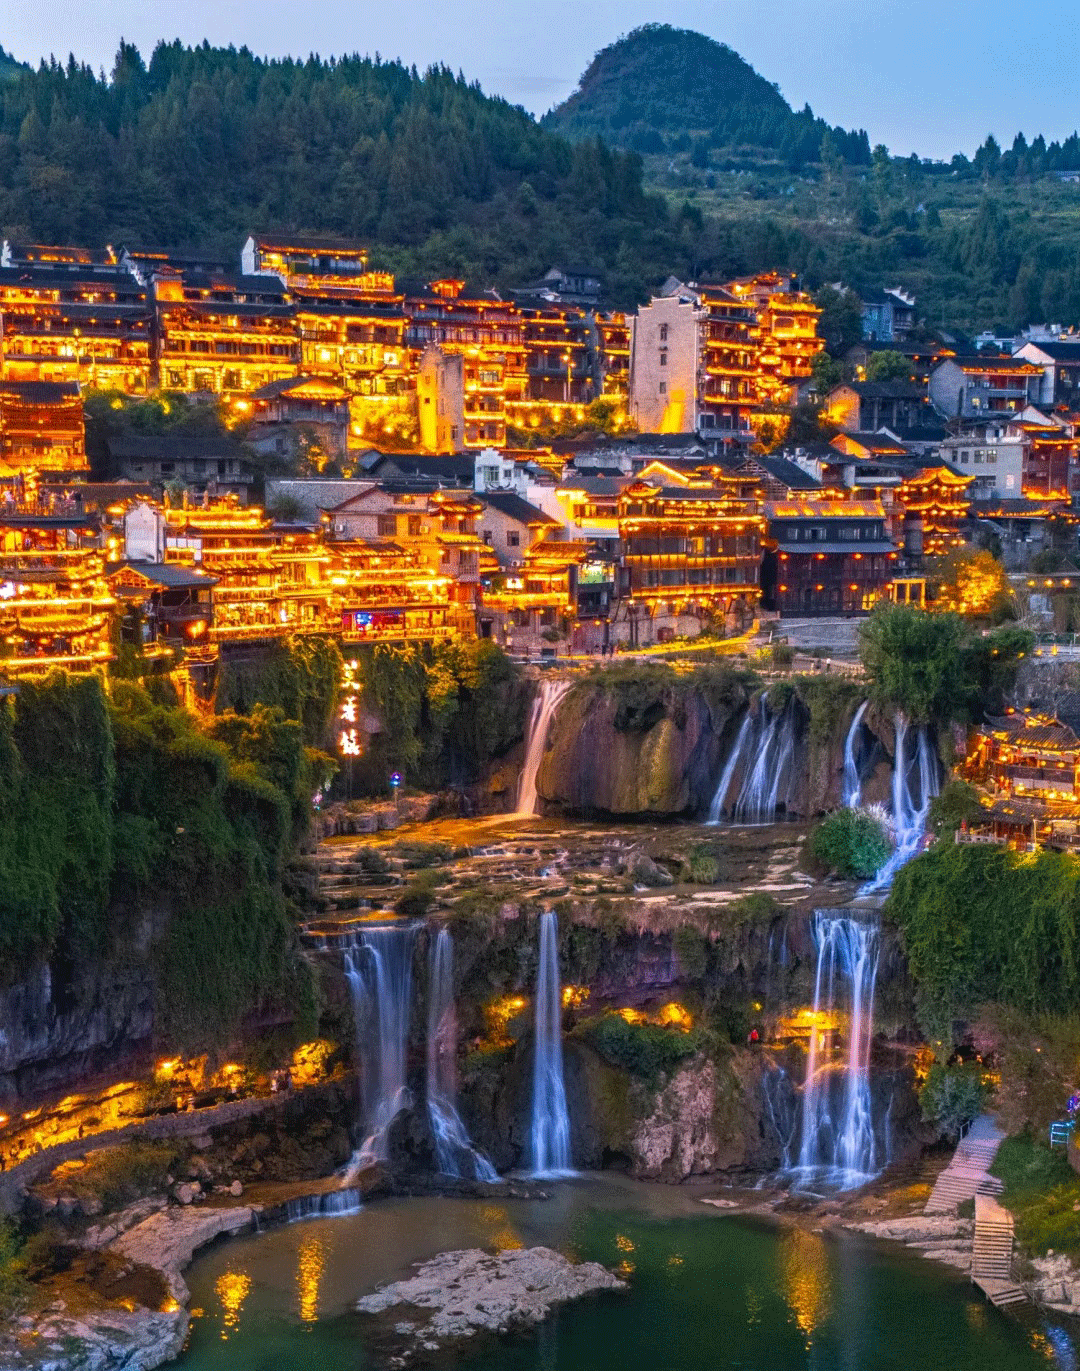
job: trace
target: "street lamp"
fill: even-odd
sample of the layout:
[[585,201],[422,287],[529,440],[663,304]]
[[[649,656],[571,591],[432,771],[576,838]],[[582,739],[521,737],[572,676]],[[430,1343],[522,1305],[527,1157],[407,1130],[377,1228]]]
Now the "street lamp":
[[563,355],[563,359],[566,363],[567,369],[565,396],[565,403],[570,404],[571,386],[572,360],[572,353],[568,351]]

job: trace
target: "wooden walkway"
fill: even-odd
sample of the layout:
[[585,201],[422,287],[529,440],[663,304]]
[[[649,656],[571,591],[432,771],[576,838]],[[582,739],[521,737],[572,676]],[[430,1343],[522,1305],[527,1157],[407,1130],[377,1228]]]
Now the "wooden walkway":
[[928,1215],[955,1214],[959,1205],[979,1194],[999,1194],[1002,1188],[1001,1182],[988,1174],[988,1169],[1005,1135],[987,1114],[976,1119],[958,1145],[951,1161],[939,1175],[923,1212]]
[[939,1175],[923,1212],[928,1215],[956,1214],[960,1204],[972,1199],[975,1203],[975,1220],[971,1264],[971,1278],[995,1306],[1001,1307],[1026,1302],[1027,1296],[1012,1277],[1013,1237],[1013,1218],[995,1197],[1002,1191],[1002,1182],[988,1173],[1004,1135],[989,1115],[983,1115],[976,1120],[958,1145],[950,1163]]

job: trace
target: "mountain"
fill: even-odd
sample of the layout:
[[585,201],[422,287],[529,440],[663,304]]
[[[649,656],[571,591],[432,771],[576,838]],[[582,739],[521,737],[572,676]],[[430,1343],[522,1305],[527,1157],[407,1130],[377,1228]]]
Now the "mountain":
[[24,64],[19,62],[0,46],[0,81],[13,79],[22,72],[30,69]]
[[730,47],[696,32],[652,23],[637,29],[596,54],[572,96],[545,117],[543,125],[570,138],[599,137],[614,145],[646,153],[716,148],[752,147],[775,151],[793,165],[820,160],[822,138],[829,133],[836,151],[852,166],[870,162],[869,142],[864,131],[850,133],[815,118],[808,106],[796,114],[780,92]]

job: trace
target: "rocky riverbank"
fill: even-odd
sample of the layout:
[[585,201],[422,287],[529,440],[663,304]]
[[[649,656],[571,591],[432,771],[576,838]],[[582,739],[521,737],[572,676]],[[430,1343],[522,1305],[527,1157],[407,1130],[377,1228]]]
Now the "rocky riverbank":
[[386,1286],[357,1302],[357,1311],[380,1318],[376,1336],[392,1366],[405,1366],[420,1357],[452,1348],[480,1334],[501,1334],[538,1324],[554,1307],[600,1291],[626,1289],[626,1284],[597,1262],[576,1264],[549,1248],[539,1247],[525,1250],[504,1250],[491,1254],[478,1250],[450,1251],[420,1265],[412,1277]]

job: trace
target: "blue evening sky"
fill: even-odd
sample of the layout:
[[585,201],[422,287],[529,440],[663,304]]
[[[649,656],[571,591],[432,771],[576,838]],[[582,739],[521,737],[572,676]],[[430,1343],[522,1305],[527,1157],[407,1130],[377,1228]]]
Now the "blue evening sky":
[[734,47],[799,108],[808,100],[817,114],[847,127],[866,127],[872,143],[884,141],[894,153],[946,157],[958,149],[971,153],[990,130],[1007,145],[1017,131],[1062,139],[1080,125],[1080,65],[1076,57],[1080,0],[1046,0],[1026,6],[1014,0],[410,0],[180,0],[48,0],[40,6],[3,0],[0,45],[24,61],[70,53],[108,70],[121,34],[148,54],[159,37],[247,46],[259,54],[276,56],[375,51],[422,66],[440,60],[484,87],[540,114],[570,93],[594,52],[638,24],[656,20],[699,30]]

